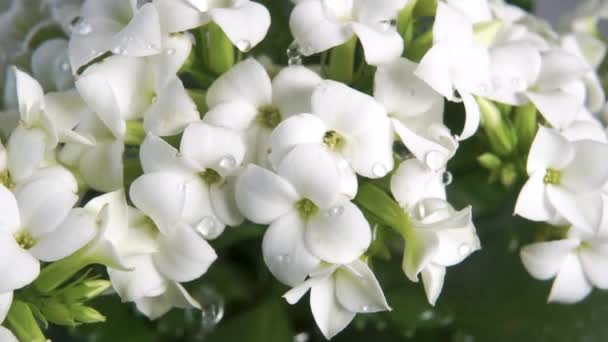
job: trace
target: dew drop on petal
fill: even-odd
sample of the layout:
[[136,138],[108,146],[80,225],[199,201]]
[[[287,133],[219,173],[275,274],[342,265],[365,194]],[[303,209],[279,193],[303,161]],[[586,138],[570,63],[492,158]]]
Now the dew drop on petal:
[[250,50],[252,46],[250,41],[248,40],[240,40],[235,43],[235,44],[238,49],[244,52],[246,52]]
[[467,255],[472,251],[472,247],[468,244],[464,243],[459,246],[458,251],[462,256]]
[[431,170],[435,171],[439,170],[445,166],[446,164],[446,159],[443,153],[442,153],[438,151],[429,151],[425,156],[425,163]]
[[443,185],[447,186],[451,184],[453,180],[453,176],[451,172],[447,171],[445,171],[442,175],[442,181]]
[[69,72],[70,70],[70,65],[68,61],[66,60],[65,60],[61,62],[59,66],[60,70],[64,72]]
[[325,216],[329,218],[335,218],[341,216],[344,212],[344,207],[340,205],[328,209],[325,213]]
[[219,166],[224,169],[231,169],[235,167],[237,163],[236,159],[232,156],[230,155],[226,155],[221,158],[219,162]]
[[388,173],[388,169],[387,168],[384,164],[378,163],[377,163],[373,165],[372,170],[372,174],[376,177],[383,177]]
[[289,46],[286,50],[286,54],[288,58],[288,65],[298,65],[302,64],[302,55],[300,50],[300,46],[294,40]]
[[366,305],[364,305],[361,307],[361,311],[364,312],[369,312],[371,310],[370,306]]
[[391,19],[389,20],[383,20],[379,22],[381,30],[387,31],[395,28],[397,24],[397,22],[395,19]]
[[116,54],[123,54],[124,52],[124,50],[122,46],[115,46],[112,50],[113,53]]
[[167,48],[169,49],[165,49],[164,51],[166,55],[174,55],[176,52],[177,51],[173,48]]
[[277,260],[281,263],[286,263],[286,264],[291,262],[291,257],[289,255],[285,254],[286,255],[279,255],[277,258]]
[[72,28],[72,32],[79,35],[87,35],[91,33],[93,29],[90,23],[88,23],[85,19],[79,18],[78,18],[73,21]]
[[312,46],[309,44],[303,44],[300,48],[301,53],[305,55],[309,55],[312,54]]
[[205,239],[213,239],[219,236],[220,230],[216,221],[213,217],[209,216],[205,216],[198,223],[195,228],[198,233]]

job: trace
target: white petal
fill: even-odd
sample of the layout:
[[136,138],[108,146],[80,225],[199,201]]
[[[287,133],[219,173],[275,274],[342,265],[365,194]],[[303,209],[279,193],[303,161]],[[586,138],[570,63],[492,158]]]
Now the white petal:
[[[227,208],[219,207],[218,203],[222,198],[212,200],[210,187],[199,177],[189,178],[185,183],[185,199],[184,208],[182,214],[182,220],[197,228],[205,238],[209,240],[217,238],[224,230],[226,223],[222,217],[229,214],[224,212],[218,213],[215,209],[213,203],[215,200],[218,211],[224,210],[228,210]],[[227,220],[236,219],[232,217],[226,217]]]
[[321,1],[303,1],[298,3],[291,13],[289,25],[292,33],[302,50],[302,53],[307,56],[321,52],[342,44],[349,40],[353,34],[350,28],[329,19],[326,14]]
[[[151,63],[155,68],[155,88],[160,89],[164,88],[170,80],[174,78],[188,58],[191,52],[193,43],[190,37],[185,34],[173,34],[175,35],[165,36],[162,43],[163,52],[153,56],[148,57]],[[161,17],[165,17],[167,13],[163,13]]]
[[136,308],[150,319],[154,320],[162,316],[172,308],[175,307],[187,309],[192,308],[201,309],[200,304],[195,299],[191,297],[181,284],[177,282],[168,281],[166,285],[167,287],[165,293],[159,296],[142,298],[136,301]]
[[141,210],[152,219],[164,234],[168,234],[173,230],[180,219],[183,211],[185,199],[185,184],[187,180],[175,173],[159,172],[160,173],[145,174],[136,179],[132,184],[129,192],[131,200],[136,207]]
[[563,266],[566,258],[578,245],[578,241],[571,239],[563,240],[535,243],[523,247],[520,252],[520,256],[523,264],[527,271],[535,278],[541,280],[546,280],[555,277]]
[[448,99],[452,99],[454,95],[453,80],[451,75],[450,66],[445,60],[445,56],[449,54],[449,50],[445,44],[435,44],[423,57],[415,71],[415,75],[424,81],[436,91]]
[[296,145],[311,144],[321,144],[325,135],[327,130],[323,121],[318,116],[308,114],[295,115],[280,123],[272,132],[270,137],[271,141],[271,152],[269,156],[272,165],[277,168],[287,153],[291,151]]
[[159,252],[153,256],[154,261],[161,273],[169,278],[178,282],[187,282],[198,278],[207,271],[209,267],[215,260],[217,256],[213,248],[188,225],[181,225],[168,236],[164,238],[159,238]]
[[[84,208],[89,211],[96,214],[101,220],[98,224],[101,229],[101,234],[103,238],[109,240],[115,245],[119,245],[128,234],[129,214],[129,208],[126,201],[126,197],[123,189],[103,194],[92,199],[86,204]],[[137,244],[134,238],[133,245]]]
[[96,216],[90,215],[86,210],[79,208],[72,210],[65,220],[54,230],[39,237],[36,244],[29,250],[32,255],[38,259],[47,262],[53,262],[66,257],[83,247],[93,239],[97,234]]
[[597,193],[579,195],[561,186],[548,185],[546,191],[547,197],[549,201],[558,213],[569,221],[570,223],[578,228],[584,229],[589,232],[594,232],[597,228],[601,220],[602,208],[601,196]]
[[[7,292],[0,294],[0,322],[4,321],[9,310],[11,306],[13,298],[13,292]],[[0,337],[2,337],[1,333]]]
[[5,342],[19,342],[17,339],[10,330],[1,326],[0,327],[0,340],[4,341]]
[[428,300],[430,304],[434,306],[442,290],[446,271],[445,267],[439,266],[431,263],[424,268],[421,273],[422,278],[426,295]]
[[186,174],[193,174],[198,172],[192,162],[180,155],[178,150],[176,149],[164,140],[152,134],[148,134],[140,147],[140,160],[144,173],[163,172],[174,172]]
[[73,85],[74,79],[71,73],[71,68],[67,56],[68,44],[67,40],[60,38],[53,38],[43,42],[33,51],[31,59],[32,74],[41,84],[47,90],[55,90],[60,91],[70,89]]
[[417,133],[396,119],[391,120],[394,130],[407,148],[420,161],[424,162],[428,168],[433,168],[428,171],[439,172],[445,168],[450,158],[454,152],[441,144],[437,141],[432,140],[421,134]]
[[232,100],[225,102],[219,103],[209,110],[203,117],[203,122],[205,122],[217,126],[233,129],[239,131],[243,131],[249,128],[254,123],[259,111],[253,104],[243,101]]
[[515,206],[514,213],[518,215],[533,221],[545,221],[555,217],[555,210],[548,198],[546,192],[546,186],[544,183],[543,179],[545,175],[543,171],[538,171],[531,175],[526,184],[522,187]]
[[463,12],[447,3],[440,2],[437,7],[437,11],[434,25],[433,26],[433,39],[435,43],[454,40],[457,42],[470,41],[473,36],[473,31],[471,19],[466,16]]
[[39,129],[27,129],[20,125],[12,132],[7,145],[9,171],[14,182],[20,182],[28,177],[38,168],[42,166],[44,159],[47,142],[44,132]]
[[[113,37],[117,33],[123,28],[123,24],[111,18],[105,17],[97,17],[95,18],[85,18],[85,25],[90,25],[90,33],[86,34],[73,33],[70,38],[68,48],[70,62],[73,72],[77,71],[82,67],[112,48],[111,42]],[[128,17],[132,16],[129,12]],[[86,2],[91,4],[91,1]]]
[[2,279],[0,282],[0,293],[3,293],[21,288],[29,284],[38,277],[40,269],[39,262],[26,251],[19,247],[12,235],[2,232],[0,235],[0,274],[2,274]]
[[336,160],[324,146],[314,144],[295,146],[290,152],[286,154],[281,162],[276,168],[279,175],[291,183],[298,194],[300,198],[305,198],[311,200],[320,208],[328,208],[337,198],[340,185],[339,175]]
[[142,57],[157,54],[161,46],[161,30],[159,16],[156,7],[152,4],[144,4],[135,14],[126,27],[113,37],[110,47],[115,54],[117,49],[122,50],[120,54],[136,57]]
[[374,27],[357,23],[352,23],[352,29],[358,37],[363,47],[366,62],[371,65],[379,65],[388,63],[400,57],[403,51],[403,40],[397,31],[392,29],[384,29],[380,27]]
[[445,187],[442,178],[442,173],[434,172],[427,168],[423,163],[416,159],[410,159],[402,162],[391,178],[391,192],[401,207],[407,208],[412,207],[421,200],[425,198],[435,198],[446,199]]
[[3,214],[0,218],[0,232],[7,233],[11,235],[17,232],[21,227],[21,223],[20,214],[16,198],[15,197],[12,192],[2,185],[0,185],[0,210]]
[[306,226],[305,238],[306,244],[311,253],[317,257],[327,262],[343,264],[352,262],[361,256],[367,249],[371,242],[371,229],[367,221],[357,206],[348,201],[337,202],[335,207],[321,212],[317,215],[309,219]]
[[591,70],[586,63],[583,58],[571,54],[562,50],[557,49],[553,49],[543,55],[541,71],[537,84],[540,89],[556,89],[566,84],[583,76],[587,72]]
[[116,140],[116,141],[105,143],[101,143],[85,152],[79,162],[79,168],[82,176],[86,183],[94,189],[101,191],[113,191],[123,186],[123,164],[122,160],[124,148],[123,141]]
[[223,8],[215,8],[210,10],[209,14],[212,20],[219,26],[234,45],[243,52],[246,52],[263,40],[270,26],[271,17],[269,12],[263,5],[251,1],[247,1],[238,6]]
[[226,181],[220,184],[215,184],[210,187],[210,201],[214,212],[224,224],[235,227],[241,224],[244,220],[244,218],[241,214],[236,203],[236,179],[233,177],[229,177]]
[[120,297],[123,302],[135,301],[140,298],[160,296],[166,291],[166,280],[157,271],[150,255],[142,255],[140,256],[133,256],[126,259],[126,264],[133,270],[127,271],[122,271],[108,268],[108,273],[114,289]]
[[294,287],[303,282],[306,277],[320,264],[320,260],[309,253],[304,244],[304,238],[305,224],[295,211],[282,217],[270,225],[264,236],[262,247],[264,260],[271,273],[280,281],[285,284]]
[[527,96],[534,104],[543,116],[551,125],[557,129],[562,129],[568,127],[574,120],[582,105],[581,99],[578,98],[560,90],[555,90],[555,91],[540,93],[528,92]]
[[272,222],[293,209],[294,204],[298,199],[298,194],[289,182],[277,175],[267,170],[255,165],[249,165],[241,175],[236,185],[236,196],[237,204],[243,215],[253,222],[263,224],[267,224]]
[[549,168],[557,170],[561,170],[571,162],[575,155],[575,148],[563,137],[557,131],[539,125],[539,129],[530,149],[527,165],[527,171],[529,175],[537,171],[545,172]]
[[220,127],[215,127],[203,122],[198,122],[189,125],[183,133],[180,145],[180,151],[184,156],[197,163],[203,168],[213,168],[219,173],[223,175],[231,173],[233,169],[239,166],[244,158],[245,150],[244,142],[239,134],[233,130]]
[[570,253],[565,258],[555,280],[554,280],[548,300],[550,302],[557,302],[569,304],[578,302],[585,298],[592,290],[592,286],[586,278],[581,264],[576,254]]
[[464,103],[466,117],[464,126],[462,131],[457,140],[464,140],[469,138],[474,135],[477,131],[479,127],[481,116],[480,108],[473,96],[467,93],[462,92],[460,94]]
[[250,58],[237,64],[215,81],[208,90],[207,95],[207,105],[211,108],[222,102],[238,100],[245,101],[257,107],[271,104],[272,98],[272,87],[270,78],[262,65],[254,59]]
[[285,293],[283,296],[288,303],[292,305],[296,303],[314,286],[318,283],[326,280],[323,278],[309,278],[309,279],[294,287]]
[[352,263],[337,270],[334,275],[335,279],[335,287],[336,295],[340,304],[349,311],[367,313],[391,310],[386,300],[380,285],[371,269],[363,261],[357,260]]
[[439,242],[435,233],[426,229],[417,229],[414,234],[409,237],[405,242],[405,250],[402,265],[402,269],[407,277],[414,282],[418,282],[418,274],[429,265],[439,246]]
[[355,312],[350,311],[342,306],[336,297],[335,292],[335,284],[333,278],[331,277],[325,280],[316,284],[311,288],[310,300],[311,310],[316,323],[326,339],[330,339],[344,329],[355,317]]
[[161,136],[168,136],[175,135],[182,132],[188,124],[198,121],[200,119],[200,115],[194,102],[190,97],[181,81],[177,76],[168,81],[168,83],[165,87],[160,89],[157,98],[144,114],[144,127],[146,131]]
[[162,14],[160,18],[161,23],[164,30],[170,33],[185,31],[191,29],[201,26],[207,23],[209,19],[206,13],[199,10],[188,0],[155,0],[154,5],[158,8],[158,12]]
[[598,163],[597,161],[608,154],[608,144],[587,140],[583,140],[574,142],[574,147],[576,152],[571,162],[563,171],[561,182],[565,186],[576,192],[593,192],[604,185],[608,179],[608,163]]
[[284,119],[292,115],[311,112],[311,98],[315,88],[322,80],[320,76],[309,68],[299,65],[292,65],[281,70],[274,78],[272,82],[273,102],[279,109]]
[[39,116],[44,107],[44,94],[41,86],[36,80],[26,73],[14,67],[15,80],[16,84],[17,97],[19,105],[19,109],[22,121],[26,123],[26,125],[34,125],[38,123]]

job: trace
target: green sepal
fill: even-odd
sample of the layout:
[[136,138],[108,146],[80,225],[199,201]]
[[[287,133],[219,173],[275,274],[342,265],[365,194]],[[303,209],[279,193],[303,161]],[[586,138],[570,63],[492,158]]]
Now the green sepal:
[[15,298],[7,315],[5,323],[13,333],[20,341],[35,342],[44,342],[47,340],[41,330],[29,305]]
[[355,56],[358,39],[354,36],[350,40],[343,44],[332,49],[330,53],[329,62],[327,69],[327,77],[336,81],[352,85],[354,78]]
[[378,219],[380,224],[391,227],[397,230],[401,235],[405,236],[410,228],[410,220],[408,215],[403,208],[386,193],[376,186],[370,183],[364,183],[359,186],[359,190],[355,199],[355,202],[369,212]]

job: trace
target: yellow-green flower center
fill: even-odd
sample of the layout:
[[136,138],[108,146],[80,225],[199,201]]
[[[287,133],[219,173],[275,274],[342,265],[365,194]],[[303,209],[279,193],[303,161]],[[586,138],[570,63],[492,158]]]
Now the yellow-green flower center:
[[562,173],[562,172],[557,170],[551,169],[547,169],[546,173],[543,179],[544,183],[547,184],[559,185],[561,181]]
[[6,188],[10,188],[9,189],[14,187],[14,183],[13,183],[12,179],[8,170],[7,170],[0,172],[0,184],[4,185]]
[[299,213],[301,218],[305,220],[309,219],[309,218],[318,213],[319,209],[315,203],[308,199],[303,199],[299,201],[294,205],[296,209]]
[[222,176],[216,171],[212,169],[207,169],[202,172],[199,175],[205,182],[207,185],[211,185],[219,182],[222,180]]
[[323,138],[323,142],[331,149],[335,151],[339,151],[344,145],[344,139],[338,132],[331,130],[333,131],[330,131],[326,132]]
[[266,128],[273,129],[280,123],[282,118],[280,111],[276,107],[268,105],[269,106],[263,106],[258,109],[258,115],[256,119],[259,124]]
[[15,240],[20,247],[26,250],[27,250],[35,246],[37,242],[29,232],[25,231],[19,231],[21,232],[17,232],[14,236]]

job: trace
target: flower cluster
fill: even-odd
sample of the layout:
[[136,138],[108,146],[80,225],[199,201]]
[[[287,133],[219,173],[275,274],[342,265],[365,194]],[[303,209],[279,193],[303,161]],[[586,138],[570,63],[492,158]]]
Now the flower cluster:
[[[253,52],[269,31],[272,16],[264,6],[255,1],[133,0],[85,0],[69,28],[69,37],[44,40],[31,56],[31,66],[10,67],[0,125],[4,145],[0,150],[0,271],[0,323],[7,314],[11,333],[0,327],[0,336],[14,333],[21,340],[45,340],[39,330],[22,331],[14,319],[43,317],[53,323],[66,325],[102,321],[103,316],[83,303],[112,287],[124,302],[131,302],[146,316],[155,320],[173,308],[201,308],[182,284],[202,277],[217,258],[212,241],[229,229],[246,229],[245,221],[267,226],[262,243],[263,261],[277,280],[291,288],[283,297],[292,305],[310,291],[310,309],[321,332],[329,339],[345,328],[357,314],[391,310],[373,270],[376,245],[385,245],[381,233],[391,229],[404,240],[402,271],[411,282],[422,281],[428,301],[434,306],[441,292],[447,267],[456,265],[481,248],[470,207],[456,209],[447,201],[446,188],[453,180],[447,164],[455,156],[462,141],[483,134],[490,149],[478,161],[506,186],[514,185],[521,167],[530,175],[517,200],[515,214],[552,225],[559,239],[539,242],[522,248],[521,256],[527,270],[539,280],[556,277],[549,300],[576,302],[595,288],[608,288],[608,205],[608,164],[599,162],[608,152],[608,136],[597,117],[606,100],[595,69],[603,58],[603,45],[579,24],[575,33],[560,35],[526,12],[498,0],[304,0],[295,2],[289,22],[294,41],[287,50],[285,67]],[[455,135],[443,118],[447,102],[464,103],[465,119]],[[110,283],[84,276],[75,280],[73,276],[91,264],[106,265]],[[40,305],[34,297],[54,298],[66,309],[59,314]],[[432,26],[423,31],[427,17],[434,18]]]

